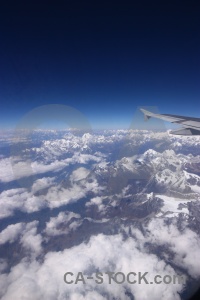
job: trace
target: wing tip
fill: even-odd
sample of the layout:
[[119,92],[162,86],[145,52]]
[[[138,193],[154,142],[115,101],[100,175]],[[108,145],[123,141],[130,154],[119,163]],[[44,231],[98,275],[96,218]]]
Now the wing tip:
[[200,130],[198,130],[190,128],[181,128],[177,130],[171,130],[169,133],[173,135],[178,135],[187,136],[200,135]]

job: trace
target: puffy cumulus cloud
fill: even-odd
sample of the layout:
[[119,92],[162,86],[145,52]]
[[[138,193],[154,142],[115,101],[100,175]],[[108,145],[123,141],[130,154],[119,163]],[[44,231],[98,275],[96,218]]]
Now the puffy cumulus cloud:
[[9,158],[4,158],[0,160],[0,170],[1,168],[0,176],[0,181],[3,182],[9,182],[14,180],[15,178],[13,172],[11,163],[11,159]]
[[70,161],[69,159],[58,161],[54,161],[47,165],[42,163],[37,162],[37,161],[33,162],[12,157],[8,158],[5,158],[0,161],[1,174],[0,175],[0,181],[6,183],[12,181],[17,180],[21,178],[30,176],[34,174],[35,175],[40,174],[51,171],[58,171],[62,169],[68,165]]
[[103,200],[107,197],[100,196],[102,197],[98,196],[91,199],[91,200],[86,203],[86,207],[93,206],[91,205],[95,205],[97,206],[99,211],[105,211],[106,207],[103,203]]
[[80,185],[76,184],[75,183],[72,187],[68,188],[64,188],[61,186],[54,186],[49,189],[48,192],[45,197],[48,203],[48,205],[50,208],[59,207],[63,205],[71,203],[76,201],[81,198],[85,197],[86,193],[86,192]]
[[181,233],[178,229],[176,222],[172,223],[168,225],[165,223],[163,219],[153,219],[149,224],[147,234],[145,237],[139,236],[138,240],[143,241],[145,240],[157,245],[164,245],[170,249],[175,254],[174,261],[177,265],[187,270],[188,274],[194,278],[200,278],[200,239],[198,235],[193,231],[186,227],[184,229]]
[[8,226],[1,232],[0,233],[0,244],[5,244],[7,242],[12,243],[17,240],[21,233],[24,226],[24,223],[18,223],[16,224],[12,224]]
[[27,223],[25,229],[21,238],[20,241],[23,247],[30,253],[35,256],[36,254],[36,256],[40,254],[42,250],[42,238],[41,234],[37,233],[37,229],[38,221],[32,221],[34,222]]
[[59,207],[70,203],[75,202],[82,198],[86,197],[89,191],[90,192],[97,194],[101,193],[105,188],[105,187],[99,185],[98,181],[97,180],[93,175],[88,181],[87,178],[83,179],[82,180],[73,182],[68,188],[65,188],[61,185],[50,187],[45,197],[47,204],[50,208]]
[[71,175],[70,174],[70,178],[71,182],[76,181],[78,181],[86,178],[90,172],[89,170],[83,167],[81,167],[73,171]]
[[23,247],[23,248],[27,250],[32,254],[37,255],[41,252],[42,248],[41,243],[42,245],[42,236],[39,234],[37,232],[38,221],[32,221],[34,222],[24,223],[19,223],[8,225],[0,234],[0,244],[4,244],[8,242],[10,243],[14,243],[16,241],[20,243]]
[[26,189],[24,188],[15,188],[17,189],[12,189],[4,191],[0,194],[0,219],[8,217],[13,215],[15,210],[21,210],[21,211],[30,213],[42,209],[46,204],[44,197],[45,196],[36,196],[34,195]]
[[47,193],[46,198],[48,202],[48,206],[51,208],[59,207],[66,204],[77,201],[79,199],[84,197],[85,196],[85,192],[81,189],[79,185],[74,185],[74,186],[68,189],[61,187],[60,188],[56,187],[55,186],[50,188]]
[[[98,284],[91,280],[87,280],[86,276],[91,275],[95,276],[94,274],[97,270],[104,273],[109,271],[114,272],[123,272],[127,274],[130,272],[150,272],[146,278],[150,281],[156,274],[172,276],[176,274],[175,270],[157,257],[156,255],[147,253],[138,248],[137,241],[132,238],[124,240],[122,235],[107,236],[100,234],[91,238],[88,243],[84,243],[61,252],[51,252],[47,253],[42,264],[34,260],[30,262],[24,260],[14,267],[12,269],[10,273],[1,275],[3,284],[3,290],[1,290],[3,300],[14,299],[53,299],[107,299],[111,297],[115,299],[129,299],[127,292],[131,292],[134,296],[136,300],[145,299],[149,299],[150,294],[152,299],[156,300],[165,299],[181,299],[178,293],[182,290],[183,285],[178,283],[169,285],[163,283],[159,284],[147,284],[143,282],[136,284],[131,284],[126,281],[122,284],[117,284],[113,282],[109,285],[108,275],[104,274],[104,280],[102,284]],[[74,281],[78,272],[82,272],[85,276],[86,284],[80,283],[67,285],[64,281],[64,274],[67,272],[74,272]]]
[[0,169],[1,167],[0,181],[5,183],[13,181],[18,180],[24,177],[30,177],[28,176],[43,174],[49,172],[58,172],[72,164],[86,164],[92,161],[98,163],[102,162],[104,159],[100,153],[100,155],[84,154],[77,152],[75,152],[73,156],[69,158],[63,159],[58,160],[55,156],[51,161],[47,163],[44,161],[37,160],[32,162],[31,159],[27,160],[28,159],[16,157],[4,158],[0,160]]
[[34,182],[31,189],[33,193],[35,193],[43,189],[47,188],[52,185],[53,185],[54,181],[55,181],[55,177],[51,178],[53,177],[46,177],[39,179],[35,181]]
[[31,263],[31,269],[30,267],[30,263],[29,265],[28,260],[23,260],[23,261],[14,267],[11,272],[9,277],[5,274],[0,275],[1,276],[0,285],[0,290],[1,290],[0,294],[2,297],[2,299],[32,299],[30,300],[42,299],[41,294],[41,293],[37,288],[37,284],[36,273],[39,265],[36,261]]
[[[80,224],[81,220],[79,220],[79,222],[74,221],[77,219],[80,219],[81,216],[78,214],[71,212],[61,212],[55,217],[51,217],[49,222],[46,222],[46,226],[45,231],[46,234],[52,236],[64,234],[66,234],[72,229],[76,229],[76,225],[79,224]],[[62,224],[62,228],[61,226]]]
[[[44,162],[27,160],[14,161],[16,160],[12,158],[10,171],[12,172],[13,176],[13,178],[11,175],[9,180],[6,180],[8,181],[17,180],[24,177],[28,177],[32,175],[36,175],[45,173],[50,172],[57,172],[68,166],[71,162],[72,164],[72,159],[70,158],[66,158],[68,159],[58,160],[56,159],[46,164]],[[2,176],[1,181],[5,182],[4,176],[3,178]],[[8,175],[7,178],[9,178]]]
[[12,189],[4,191],[0,194],[0,218],[4,218],[13,215],[13,213],[15,209],[19,209],[23,207],[28,195],[28,193],[26,189],[22,188],[15,188],[17,189]]
[[61,170],[67,166],[71,163],[71,159],[67,158],[68,159],[60,160],[55,160],[52,162],[48,164],[41,163],[36,161],[36,162],[31,163],[31,167],[33,171],[33,174],[39,174],[49,172],[51,171],[56,172]]
[[90,161],[97,162],[97,163],[102,161],[103,159],[102,155],[98,155],[98,156],[90,154],[84,154],[77,152],[76,151],[72,158],[72,162],[75,163],[86,164],[90,162]]
[[7,267],[8,264],[7,263],[6,259],[0,259],[0,273],[4,272],[4,271]]
[[[77,201],[82,198],[86,196],[88,192],[92,192],[95,194],[101,193],[104,189],[104,187],[100,186],[98,182],[93,173],[90,178],[86,178],[90,171],[85,168],[78,168],[77,170],[73,171],[70,180],[71,183],[69,187],[65,187],[62,183],[57,184],[55,177],[44,177],[35,181],[34,182],[30,190],[23,188],[17,188],[4,191],[0,194],[0,219],[5,218],[14,214],[15,210],[20,210],[24,212],[31,213],[40,210],[45,207],[51,207],[49,208],[59,207],[63,205]],[[42,189],[46,189],[45,193],[37,195],[36,193]]]

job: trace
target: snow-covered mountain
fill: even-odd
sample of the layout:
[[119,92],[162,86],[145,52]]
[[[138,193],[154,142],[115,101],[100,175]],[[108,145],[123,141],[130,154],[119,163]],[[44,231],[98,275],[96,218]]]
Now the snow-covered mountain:
[[[136,270],[159,274],[180,274],[186,277],[186,285],[150,285],[144,295],[155,294],[160,300],[167,296],[180,300],[184,293],[184,289],[200,280],[200,256],[199,252],[200,242],[200,156],[199,149],[200,141],[199,137],[174,137],[165,132],[156,132],[144,130],[108,130],[96,132],[81,132],[75,129],[62,131],[35,131],[31,133],[21,132],[16,136],[10,131],[7,138],[5,134],[1,136],[0,157],[0,217],[2,221],[0,227],[0,280],[1,284],[0,297],[12,300],[14,291],[19,288],[21,295],[31,295],[30,291],[38,291],[36,299],[62,299],[67,298],[78,299],[75,290],[69,285],[66,293],[66,285],[61,281],[66,270],[82,271],[90,275],[97,270],[104,272],[110,271],[118,272],[122,270],[126,272]],[[110,285],[99,285],[94,299],[116,298],[115,289]],[[140,293],[140,287],[124,284],[120,285],[122,300]],[[79,287],[79,298],[84,299],[85,292],[84,285]],[[45,291],[41,282],[48,282],[52,288]],[[94,283],[87,283],[88,293],[94,290]]]

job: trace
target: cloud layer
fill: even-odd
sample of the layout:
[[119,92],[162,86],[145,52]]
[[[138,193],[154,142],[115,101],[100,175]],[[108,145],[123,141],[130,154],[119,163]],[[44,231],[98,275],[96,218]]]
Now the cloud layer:
[[[136,300],[145,299],[170,299],[180,300],[181,294],[188,285],[188,281],[200,280],[200,222],[199,218],[200,208],[200,177],[198,171],[200,163],[200,157],[198,153],[200,138],[170,137],[167,133],[133,130],[113,130],[90,134],[64,132],[60,137],[48,138],[49,133],[40,132],[36,134],[37,145],[27,146],[28,141],[19,140],[23,145],[21,153],[12,152],[12,156],[2,154],[0,162],[1,171],[0,178],[0,217],[2,221],[0,236],[0,296],[2,300],[19,299],[59,299],[88,299],[131,299],[132,294]],[[63,279],[65,272],[73,272],[75,277],[80,271],[87,276],[94,275],[96,271],[104,272],[148,272],[149,279],[156,275],[182,275],[187,279],[186,283],[174,284],[131,284],[126,281],[122,284],[110,283],[105,275],[102,285],[88,279],[86,284],[80,283],[67,285]],[[39,138],[38,134],[45,138],[38,143]],[[12,146],[12,139],[8,142]]]

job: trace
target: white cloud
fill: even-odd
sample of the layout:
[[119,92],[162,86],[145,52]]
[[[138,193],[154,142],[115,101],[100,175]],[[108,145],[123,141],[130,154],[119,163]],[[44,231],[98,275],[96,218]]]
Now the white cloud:
[[24,248],[29,251],[34,255],[37,255],[41,253],[42,249],[42,238],[41,234],[37,234],[37,229],[38,221],[34,221],[26,224],[26,228],[20,241]]
[[42,240],[42,236],[39,234],[37,232],[38,221],[32,221],[34,222],[24,223],[18,223],[10,225],[7,226],[0,234],[0,244],[4,244],[8,242],[13,243],[17,241],[21,243],[24,248],[34,255],[38,255],[42,250],[42,245],[41,247]]
[[[71,229],[75,229],[75,228],[73,224],[75,223],[73,221],[71,224],[67,224],[71,221],[72,218],[79,219],[80,219],[80,215],[72,212],[60,212],[57,217],[51,217],[49,222],[46,223],[45,233],[48,235],[53,236],[63,234],[67,234]],[[60,224],[64,226],[64,228],[60,228]]]
[[83,167],[81,167],[73,171],[71,175],[70,174],[70,178],[71,182],[78,181],[86,178],[90,172],[89,170]]
[[[180,299],[178,292],[180,292],[183,286],[179,284],[168,285],[164,284],[157,285],[138,284],[133,285],[126,283],[118,285],[117,283],[108,284],[108,277],[104,277],[104,284],[98,285],[93,281],[87,280],[85,285],[81,283],[68,285],[64,284],[63,277],[66,272],[73,272],[75,275],[82,271],[84,275],[94,274],[97,269],[104,273],[108,271],[129,273],[130,272],[149,272],[149,277],[158,274],[163,276],[167,274],[172,276],[176,274],[172,267],[171,267],[161,260],[155,255],[143,252],[137,248],[137,242],[131,238],[124,240],[121,235],[107,236],[101,234],[91,238],[87,244],[83,243],[78,246],[57,253],[51,252],[45,255],[44,263],[40,264],[34,260],[30,263],[24,260],[12,269],[11,273],[4,278],[4,285],[7,285],[7,289],[2,298],[3,300],[14,299],[26,299],[29,294],[29,299],[50,299],[90,299],[107,299],[110,297],[121,299],[129,299],[125,292],[129,289],[133,293],[136,300],[145,299],[149,299],[150,294],[152,299],[156,300],[165,299]],[[31,295],[35,289],[34,298]],[[148,281],[151,278],[147,277]]]
[[67,188],[63,188],[61,185],[50,187],[47,194],[46,193],[45,198],[50,208],[57,207],[61,206],[62,205],[70,203],[75,202],[80,199],[85,197],[86,196],[88,192],[92,192],[96,194],[100,193],[105,188],[101,186],[100,187],[97,180],[93,177],[91,177],[89,182],[88,180],[87,182],[87,178],[83,179],[80,181],[75,181],[71,186]]
[[20,236],[22,231],[24,227],[24,223],[18,223],[16,224],[12,224],[8,226],[1,232],[0,233],[0,244],[3,244],[7,242],[12,243],[17,240],[19,236]]
[[5,269],[6,269],[8,264],[7,263],[6,259],[0,259],[0,273],[3,273]]
[[100,155],[100,157],[94,155],[88,154],[82,154],[77,152],[70,158],[68,158],[59,160],[54,157],[54,160],[46,164],[39,161],[24,160],[20,158],[12,157],[8,158],[4,158],[0,160],[0,167],[1,171],[0,178],[0,182],[8,182],[20,179],[24,177],[28,177],[32,175],[36,175],[41,174],[48,172],[57,172],[70,165],[71,164],[79,163],[80,164],[86,164],[91,161],[100,162],[104,159]]
[[40,190],[43,189],[47,188],[53,184],[55,179],[55,177],[53,178],[49,177],[45,177],[37,180],[36,179],[32,186],[32,192],[35,193]]
[[4,218],[13,215],[14,210],[17,209],[21,209],[24,207],[24,203],[25,203],[28,196],[28,192],[23,188],[15,188],[17,189],[12,189],[4,191],[0,194],[0,218]]
[[33,162],[25,160],[24,161],[18,158],[19,159],[10,157],[11,158],[5,158],[1,160],[0,161],[0,166],[1,170],[0,179],[1,182],[8,182],[20,179],[21,178],[30,176],[40,174],[51,171],[58,171],[60,170],[69,164],[70,160],[69,159],[58,161],[56,160],[47,165],[37,162],[38,161]]
[[[174,268],[180,267],[188,272],[192,278],[198,279],[200,275],[200,240],[197,234],[186,228],[181,232],[177,229],[176,217],[169,226],[160,218],[154,218],[148,225],[144,225],[144,234],[133,226],[118,226],[120,234],[111,236],[101,234],[91,237],[89,241],[59,252],[50,252],[44,255],[44,261],[40,262],[35,259],[39,255],[43,255],[42,248],[43,235],[50,239],[59,234],[67,234],[72,230],[76,230],[82,221],[80,215],[69,212],[61,212],[55,217],[50,218],[43,232],[38,233],[37,228],[38,222],[36,221],[27,224],[21,223],[10,225],[0,233],[0,244],[19,242],[22,246],[26,256],[16,265],[12,267],[10,273],[0,275],[0,292],[3,299],[31,299],[35,300],[40,299],[57,300],[70,299],[74,300],[81,299],[106,299],[110,298],[129,299],[125,292],[128,290],[133,293],[136,300],[149,299],[149,294],[153,300],[168,299],[180,300],[179,293],[184,285],[154,285],[137,284],[133,285],[125,283],[121,285],[104,283],[100,286],[90,280],[86,285],[66,285],[63,280],[64,272],[71,271],[77,274],[80,270],[84,274],[90,274],[98,270],[105,272],[110,271],[127,273],[131,271],[136,272],[147,272],[151,275],[177,274]],[[104,197],[101,193],[106,191],[97,180],[96,173],[91,174],[87,164],[93,162],[100,173],[109,168],[102,153],[86,154],[92,152],[90,146],[112,144],[117,141],[131,140],[131,145],[139,147],[150,140],[154,142],[159,149],[160,143],[166,143],[166,133],[155,133],[147,131],[140,131],[114,131],[104,135],[86,135],[78,137],[72,135],[60,140],[44,142],[41,148],[30,149],[37,153],[38,158],[30,164],[35,175],[47,172],[57,172],[72,164],[85,164],[87,167],[79,167],[69,175],[69,186],[65,186],[61,183],[56,183],[56,174],[54,178],[46,177],[36,180],[30,189],[20,188],[3,191],[0,195],[0,218],[11,216],[16,209],[30,213],[46,207],[52,208],[77,201],[92,191],[95,195],[85,206],[96,205],[100,212],[105,211]],[[158,176],[169,174],[172,179],[173,171],[165,173],[166,168],[178,167],[180,171],[176,175],[183,183],[173,180],[172,184],[182,184],[182,191],[188,183],[197,189],[199,182],[199,177],[181,171],[181,167],[190,159],[194,162],[198,162],[200,157],[177,155],[171,151],[161,153],[150,150],[139,157],[154,168],[159,167],[161,171]],[[0,162],[1,171],[0,181],[5,183],[31,174],[30,168],[26,168],[24,163],[16,158],[12,162],[15,166],[16,173],[14,175],[10,160],[4,157]],[[135,164],[135,156],[129,158],[123,158],[114,162],[116,168],[131,171],[138,168]],[[168,137],[167,143],[172,143],[172,149],[181,148],[180,144],[198,146],[192,138],[189,143],[187,139]],[[171,198],[162,195],[158,196],[166,201],[162,211],[172,210],[178,212],[177,208]],[[120,197],[128,197],[129,185],[118,194],[112,202],[112,195],[110,205],[117,205]],[[146,243],[151,243],[157,251],[158,246],[163,246],[163,259],[151,252]],[[6,260],[0,260],[0,270],[4,272],[7,265]],[[39,196],[33,194],[42,189],[47,189],[47,193]],[[91,222],[113,222],[106,219],[98,220],[87,218]],[[72,157],[63,159],[65,153],[73,153]],[[124,232],[132,236],[127,239],[123,237]],[[174,253],[174,257],[168,262],[170,252]],[[188,213],[187,209],[181,210]]]
[[98,196],[91,199],[91,200],[86,203],[86,207],[88,207],[94,205],[98,206],[98,210],[101,211],[105,211],[106,207],[103,203],[103,199],[105,199],[105,197],[101,196],[102,197]]
[[9,182],[13,180],[14,180],[14,176],[11,163],[11,159],[9,158],[4,158],[0,160],[0,171],[1,169],[0,176],[0,181],[3,182]]
[[159,245],[167,245],[175,254],[175,260],[174,258],[175,263],[181,267],[185,268],[192,277],[197,278],[200,276],[200,240],[197,234],[186,227],[181,233],[176,226],[176,222],[169,225],[165,224],[163,219],[153,219],[150,223],[148,227],[149,232],[147,236],[145,236],[145,240],[153,243]]
[[0,219],[8,217],[13,215],[15,210],[20,210],[24,212],[30,213],[33,212],[38,211],[44,207],[48,205],[47,204],[43,195],[37,196],[34,195],[26,189],[24,188],[15,188],[17,189],[12,189],[5,191],[3,191],[0,195]]
[[[87,195],[87,193],[92,191],[93,193],[97,194],[103,190],[104,188],[100,186],[94,176],[91,176],[89,182],[87,179],[88,170],[84,168],[79,168],[72,173],[72,178],[73,178],[71,186],[69,188],[65,188],[62,183],[58,184],[54,178],[45,177],[37,180],[34,182],[30,190],[24,188],[20,188],[12,189],[4,191],[0,194],[0,219],[8,217],[13,215],[15,210],[20,210],[24,212],[30,213],[41,210],[45,207],[51,207],[49,208],[59,207],[63,205],[77,201]],[[34,195],[39,190],[47,188],[46,194],[38,195]],[[79,181],[77,181],[78,178],[83,178]]]

